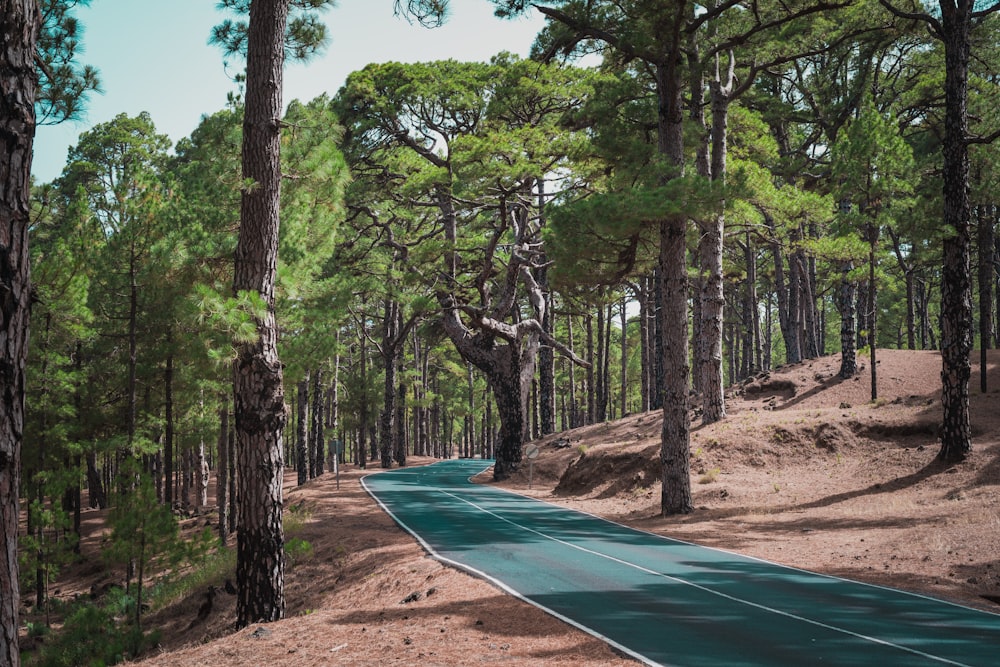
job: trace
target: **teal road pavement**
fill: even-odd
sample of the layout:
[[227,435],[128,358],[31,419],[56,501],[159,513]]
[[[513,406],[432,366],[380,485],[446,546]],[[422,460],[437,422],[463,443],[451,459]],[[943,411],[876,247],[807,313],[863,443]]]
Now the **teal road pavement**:
[[645,664],[702,667],[839,665],[876,667],[937,665],[1000,666],[1000,616],[914,594],[813,573],[655,535],[490,486],[470,483],[469,478],[488,467],[488,460],[450,460],[431,465],[376,473],[363,479],[364,486],[392,517],[436,558],[491,581],[499,587],[600,638]]

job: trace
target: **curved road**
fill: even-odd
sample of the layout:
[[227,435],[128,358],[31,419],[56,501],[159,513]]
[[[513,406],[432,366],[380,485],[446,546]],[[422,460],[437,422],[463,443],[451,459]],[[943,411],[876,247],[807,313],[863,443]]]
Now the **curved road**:
[[1000,666],[1000,616],[913,594],[811,573],[731,553],[664,538],[492,487],[470,483],[468,479],[489,465],[483,460],[454,460],[379,473],[363,478],[364,487],[402,527],[414,535],[434,557],[485,578],[509,592],[602,639],[646,664],[698,667],[837,665],[917,666],[934,665]]

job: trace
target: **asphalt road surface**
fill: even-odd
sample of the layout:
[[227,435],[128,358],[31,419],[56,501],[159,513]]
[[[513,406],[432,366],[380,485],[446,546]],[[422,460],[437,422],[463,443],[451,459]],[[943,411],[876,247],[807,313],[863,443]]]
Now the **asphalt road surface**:
[[436,558],[487,579],[499,587],[600,638],[645,664],[700,667],[844,665],[889,666],[958,665],[993,667],[1000,665],[1000,616],[922,596],[813,573],[642,532],[589,515],[467,480],[490,464],[481,460],[450,460],[426,466],[393,470],[366,476],[362,483],[390,515]]

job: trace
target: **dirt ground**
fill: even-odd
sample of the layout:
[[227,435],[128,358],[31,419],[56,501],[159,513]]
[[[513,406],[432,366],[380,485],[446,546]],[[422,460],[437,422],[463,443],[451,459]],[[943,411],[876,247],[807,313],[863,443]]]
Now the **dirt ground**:
[[[878,400],[873,402],[867,362],[858,379],[839,381],[837,355],[782,368],[735,389],[727,402],[728,419],[706,427],[693,420],[691,459],[695,512],[665,519],[659,516],[658,452],[661,420],[654,412],[545,437],[536,463],[502,485],[522,493],[603,516],[653,532],[811,570],[932,595],[1000,613],[1000,414],[1000,351],[989,356],[989,393],[979,392],[978,364],[974,364],[971,396],[974,454],[968,462],[950,467],[936,462],[941,358],[936,352],[878,351]],[[162,628],[161,646],[140,661],[143,666],[245,665],[450,665],[495,664],[561,666],[634,664],[589,635],[507,595],[487,583],[435,562],[385,515],[359,486],[363,470],[342,469],[338,485],[332,473],[287,492],[285,505],[305,508],[305,520],[294,535],[312,544],[312,554],[295,560],[286,574],[287,619],[234,632],[235,596],[220,591],[206,620],[195,621],[207,591],[196,591],[174,606],[151,613],[145,626]],[[85,564],[66,573],[58,593],[68,598],[116,575]],[[100,527],[100,512],[86,514],[87,526]],[[97,537],[84,544],[84,553],[96,551]]]

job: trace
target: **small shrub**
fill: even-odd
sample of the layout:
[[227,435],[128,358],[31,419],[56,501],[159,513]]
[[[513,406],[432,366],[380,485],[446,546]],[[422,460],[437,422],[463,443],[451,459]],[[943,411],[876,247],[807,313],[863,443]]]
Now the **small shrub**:
[[56,632],[45,642],[36,658],[29,664],[41,667],[65,667],[88,666],[99,667],[116,664],[136,655],[145,647],[155,644],[158,640],[158,633],[145,634],[133,624],[118,621],[135,602],[122,591],[114,591],[108,595],[107,604],[99,605],[88,601],[83,603],[71,612],[60,631]]
[[308,541],[295,537],[285,542],[285,553],[289,568],[293,567],[312,558],[314,554],[313,546]]
[[719,468],[712,468],[705,472],[699,479],[699,484],[709,484],[717,481],[718,476],[721,472]]
[[301,530],[304,526],[312,517],[312,509],[306,506],[304,502],[291,506],[287,511],[283,513],[283,527],[285,535],[293,535]]

